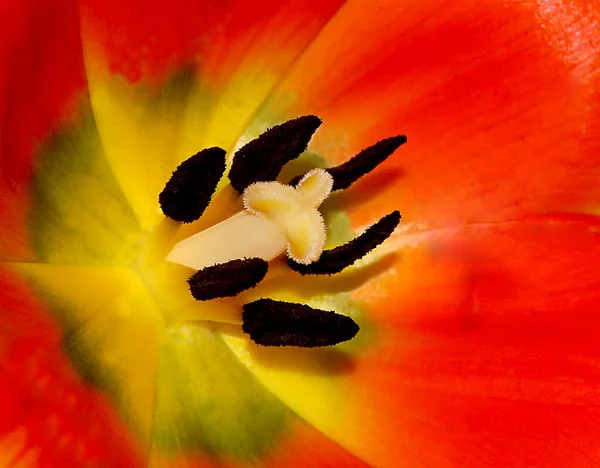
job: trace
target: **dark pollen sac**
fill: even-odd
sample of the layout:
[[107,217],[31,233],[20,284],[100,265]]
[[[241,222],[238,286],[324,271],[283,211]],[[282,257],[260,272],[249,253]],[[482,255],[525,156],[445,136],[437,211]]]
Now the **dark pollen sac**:
[[307,265],[298,263],[291,259],[287,260],[288,266],[292,269],[304,275],[311,274],[332,274],[340,272],[345,268],[351,265],[364,256],[387,239],[398,225],[401,219],[401,214],[397,210],[385,216],[376,223],[364,231],[361,235],[349,242],[333,249],[323,251],[319,259],[312,263]]
[[322,122],[319,118],[313,115],[309,115],[294,119],[273,127],[245,145],[235,153],[229,177],[232,186],[241,194],[245,188],[255,182],[264,181],[272,181],[276,179],[284,165],[298,156],[305,151],[312,136]]
[[400,135],[382,140],[360,152],[343,164],[326,169],[333,176],[334,182],[332,190],[339,190],[347,188],[360,178],[373,170],[380,164],[386,160],[399,147],[407,142],[406,136]]
[[[384,139],[369,147],[363,150],[347,161],[340,165],[326,169],[334,179],[333,190],[341,190],[347,188],[362,177],[372,171],[389,157],[399,147],[408,141],[405,135],[401,135]],[[303,176],[296,176],[289,184],[295,186]]]
[[277,301],[270,299],[260,299],[243,306],[243,331],[248,334],[255,343],[265,346],[292,346],[309,348],[331,346],[351,339],[359,332],[359,326],[350,317],[330,311],[314,309],[307,305]]
[[159,196],[159,203],[164,214],[171,219],[185,223],[190,223],[199,219],[210,203],[212,195],[225,171],[226,164],[225,159],[226,151],[215,146],[201,151],[181,163],[175,170]]
[[221,264],[214,265],[203,269],[197,272],[188,279],[188,282],[192,296],[197,300],[204,301],[217,298],[234,296],[245,290],[255,287],[265,276],[268,270],[268,262],[260,258],[250,258],[241,260],[234,260]]

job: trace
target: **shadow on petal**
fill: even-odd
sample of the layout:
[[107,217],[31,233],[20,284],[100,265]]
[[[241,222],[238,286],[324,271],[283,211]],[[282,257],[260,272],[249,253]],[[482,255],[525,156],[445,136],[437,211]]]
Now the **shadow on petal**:
[[228,336],[247,339],[246,350],[251,357],[252,361],[262,366],[274,369],[300,373],[307,375],[327,376],[344,375],[352,374],[356,367],[356,358],[350,354],[334,347],[326,348],[314,348],[310,349],[289,347],[268,347],[256,345],[242,332],[241,327],[228,324],[215,324],[215,328],[221,333]]
[[286,271],[281,275],[266,279],[253,290],[247,292],[246,300],[252,300],[259,297],[267,297],[271,294],[275,294],[282,291],[289,291],[303,297],[310,297],[322,294],[328,295],[353,291],[364,285],[377,276],[384,273],[398,263],[399,252],[390,252],[370,262],[363,266],[352,268],[340,273],[332,275],[309,275],[303,276],[290,270]]
[[[341,208],[345,209],[371,202],[376,197],[397,186],[400,180],[406,176],[406,171],[401,168],[383,168],[367,175],[355,183],[347,189],[333,193],[329,198],[322,206],[322,210],[326,211],[333,208]],[[398,207],[401,211],[403,207]]]

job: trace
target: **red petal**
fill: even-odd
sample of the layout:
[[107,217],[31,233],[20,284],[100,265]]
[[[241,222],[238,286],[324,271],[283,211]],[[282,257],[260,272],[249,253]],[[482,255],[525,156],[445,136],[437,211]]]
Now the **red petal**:
[[139,466],[142,459],[139,448],[135,446],[125,426],[105,397],[79,379],[64,354],[58,328],[48,316],[46,306],[35,300],[32,292],[25,283],[13,275],[0,271],[0,379],[0,442],[2,462],[10,465],[21,461],[24,465],[74,467],[89,463],[96,463],[101,466],[117,466],[130,467]]
[[381,337],[377,350],[361,361],[355,380],[368,384],[353,387],[354,397],[362,409],[361,428],[382,445],[397,443],[396,455],[402,463],[389,463],[385,466],[546,466],[575,467],[596,466],[600,460],[597,450],[600,386],[600,343],[597,332],[600,322],[600,221],[576,216],[571,219],[539,219],[528,222],[479,225],[430,233],[401,250],[398,267],[363,293],[372,299],[373,291],[384,290],[388,295],[372,304],[373,317],[391,330]]
[[[532,466],[595,466],[600,460],[596,450],[599,386],[600,342],[597,338],[600,301],[600,219],[582,216],[557,216],[520,222],[490,223],[432,231],[416,235],[398,235],[388,241],[394,253],[379,260],[388,266],[377,274],[376,261],[370,269],[376,276],[356,292],[354,307],[340,305],[339,311],[353,314],[362,327],[358,337],[346,346],[326,350],[266,349],[229,336],[228,344],[264,385],[301,417],[361,459],[377,467]],[[324,302],[336,283],[333,277],[320,279],[321,294],[310,300]],[[304,294],[304,276],[288,283],[287,294]],[[363,307],[362,317],[357,304]]]
[[2,111],[0,115],[1,143],[0,164],[4,181],[14,186],[27,182],[33,154],[37,145],[50,129],[55,126],[75,108],[77,102],[73,102],[76,93],[85,87],[85,79],[80,39],[77,2],[73,0],[59,0],[50,4],[40,0],[21,1],[11,0],[2,3],[0,14],[1,21],[0,34],[0,62],[4,81],[0,83],[0,102]]
[[0,258],[22,260],[31,258],[26,238],[27,228],[26,209],[29,197],[28,186],[36,148],[49,131],[76,110],[75,95],[86,86],[79,32],[78,11],[77,1],[71,0],[59,0],[55,2],[10,0],[0,5],[0,215],[4,221],[0,225]]
[[[352,154],[384,137],[406,133],[409,142],[377,172],[378,181],[358,185],[352,190],[355,197],[367,200],[358,215],[372,220],[373,203],[381,205],[381,214],[400,206],[406,221],[439,225],[475,221],[510,219],[523,213],[593,209],[598,195],[600,136],[598,132],[598,111],[600,63],[600,5],[597,1],[541,2],[440,2],[436,0],[409,2],[385,1],[349,4],[331,21],[278,89],[256,122],[283,120],[296,114],[315,113],[325,120],[312,148],[335,161],[348,159]],[[364,197],[368,190],[374,197]]]
[[115,0],[104,1],[81,0],[85,27],[106,55],[111,73],[124,75],[132,82],[144,77],[164,77],[169,71],[187,64],[195,63],[212,78],[220,74],[226,75],[235,70],[246,60],[253,58],[275,70],[290,62],[286,52],[292,50],[301,51],[306,45],[306,41],[316,34],[325,22],[342,4],[341,0],[329,0],[325,2],[303,1],[282,2],[271,0],[255,3],[240,1],[214,2],[191,2],[187,0],[161,1],[130,1],[125,3]]

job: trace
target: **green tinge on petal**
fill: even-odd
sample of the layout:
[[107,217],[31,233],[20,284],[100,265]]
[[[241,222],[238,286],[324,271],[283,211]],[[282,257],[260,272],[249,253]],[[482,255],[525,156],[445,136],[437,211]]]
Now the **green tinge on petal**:
[[81,122],[77,125],[71,125],[52,136],[49,141],[40,148],[39,165],[36,171],[32,192],[33,199],[30,222],[33,247],[40,262],[84,265],[107,264],[127,264],[133,262],[139,231],[134,214],[115,180],[107,163],[91,112],[86,106]]
[[[308,352],[293,350],[259,350],[242,335],[221,334],[205,323],[173,323],[173,317],[194,319],[193,311],[180,317],[172,311],[179,303],[182,283],[175,287],[140,262],[148,228],[155,227],[158,192],[176,162],[184,156],[174,137],[184,128],[202,127],[201,122],[180,116],[193,111],[182,105],[195,94],[190,72],[184,70],[150,99],[143,88],[131,98],[140,105],[127,108],[128,101],[102,101],[102,88],[96,88],[95,117],[86,105],[79,124],[70,124],[42,145],[33,183],[31,218],[32,243],[39,262],[49,263],[12,265],[18,273],[28,278],[64,330],[63,341],[64,351],[83,380],[107,396],[143,447],[151,447],[151,453],[168,456],[203,454],[220,461],[232,459],[254,462],[268,454],[288,432],[296,412],[310,414],[315,407],[332,412],[343,395],[343,386],[334,384],[351,369],[352,359],[373,336],[348,293],[379,270],[370,266],[327,278],[299,278],[293,271],[253,290],[283,300],[300,301],[353,316],[362,327],[358,339],[332,350]],[[353,238],[350,223],[340,207],[330,198],[322,211],[330,232],[327,247],[333,247]],[[327,398],[312,402],[311,385],[315,384]],[[313,160],[310,167],[327,165],[321,157],[308,154]],[[110,109],[122,111],[122,120],[111,120]],[[152,130],[146,127],[148,114],[159,123]],[[126,112],[149,105],[141,115]],[[135,125],[119,125],[129,116]],[[160,127],[153,140],[145,138]],[[95,125],[101,121],[102,139]],[[154,168],[146,164],[148,157],[154,161]],[[178,275],[168,277],[178,283]]]
[[[332,194],[320,207],[319,210],[323,216],[327,232],[327,237],[325,248],[330,249],[340,245],[352,239],[354,236],[349,218],[339,205],[336,194]],[[296,176],[304,174],[310,170],[316,168],[327,168],[328,164],[324,157],[314,152],[307,151],[299,157],[286,164],[278,177],[278,182],[287,183]]]
[[325,245],[325,249],[331,249],[343,244],[352,239],[353,233],[349,218],[342,210],[334,208],[326,201],[321,211],[324,218],[325,225],[327,230],[327,240]]
[[163,332],[163,322],[158,310],[139,277],[130,269],[34,264],[13,265],[14,270],[29,280],[63,329],[62,346],[74,368],[84,381],[109,397],[142,446],[148,446],[151,430],[159,345]]
[[158,195],[178,164],[205,147],[198,141],[189,152],[180,153],[179,149],[187,121],[186,111],[191,99],[198,100],[196,120],[202,122],[204,96],[196,84],[194,70],[190,67],[184,67],[172,75],[159,87],[140,82],[133,84],[121,77],[107,76],[94,72],[95,67],[89,66],[88,74],[90,89],[90,98],[98,131],[103,144],[108,164],[143,229],[152,229],[163,217],[158,205]]
[[[320,155],[313,152],[307,151],[295,159],[294,159],[286,164],[281,171],[277,179],[280,183],[287,183],[295,177],[304,174],[314,168],[326,168],[328,165],[326,160]],[[250,140],[254,137],[244,136],[244,140]]]
[[288,426],[292,412],[258,382],[250,372],[242,365],[224,342],[219,333],[195,324],[175,325],[167,331],[160,355],[157,385],[157,402],[153,432],[154,450],[190,453],[199,452],[206,453],[216,458],[231,457],[239,459],[256,459],[268,453]]
[[109,398],[142,447],[151,447],[154,454],[201,454],[217,459],[256,460],[268,454],[286,432],[293,413],[263,386],[229,349],[219,334],[200,323],[177,324],[165,329],[162,313],[146,285],[134,271],[129,269],[35,264],[12,265],[15,272],[28,279],[63,328],[63,349],[81,378]]
[[346,294],[316,296],[304,301],[314,307],[326,310],[334,310],[352,317],[356,320],[361,329],[355,340],[330,348],[270,348],[258,346],[242,337],[231,335],[224,335],[225,342],[241,363],[251,369],[253,376],[299,417],[307,423],[342,445],[344,441],[339,437],[339,433],[347,433],[352,438],[362,438],[360,427],[347,423],[355,421],[352,412],[360,409],[352,404],[352,391],[354,386],[362,384],[353,377],[355,369],[359,364],[360,356],[371,348],[376,340],[376,330],[364,317],[356,303]]

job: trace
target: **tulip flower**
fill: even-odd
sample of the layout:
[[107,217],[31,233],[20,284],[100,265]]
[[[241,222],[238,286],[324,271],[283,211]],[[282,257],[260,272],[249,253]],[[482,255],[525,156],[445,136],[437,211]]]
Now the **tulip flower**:
[[[600,377],[600,3],[594,0],[377,1],[306,0],[266,1],[7,0],[0,7],[0,466],[21,467],[535,467],[594,467],[599,465]],[[302,147],[271,174],[269,158],[301,140],[298,132],[255,150],[266,131],[301,118],[315,124]],[[355,181],[336,191],[351,159],[387,141],[399,143]],[[333,252],[348,260],[339,271],[327,270]],[[384,225],[388,227],[359,254],[356,246]],[[204,182],[194,186],[186,178],[188,163]]]

